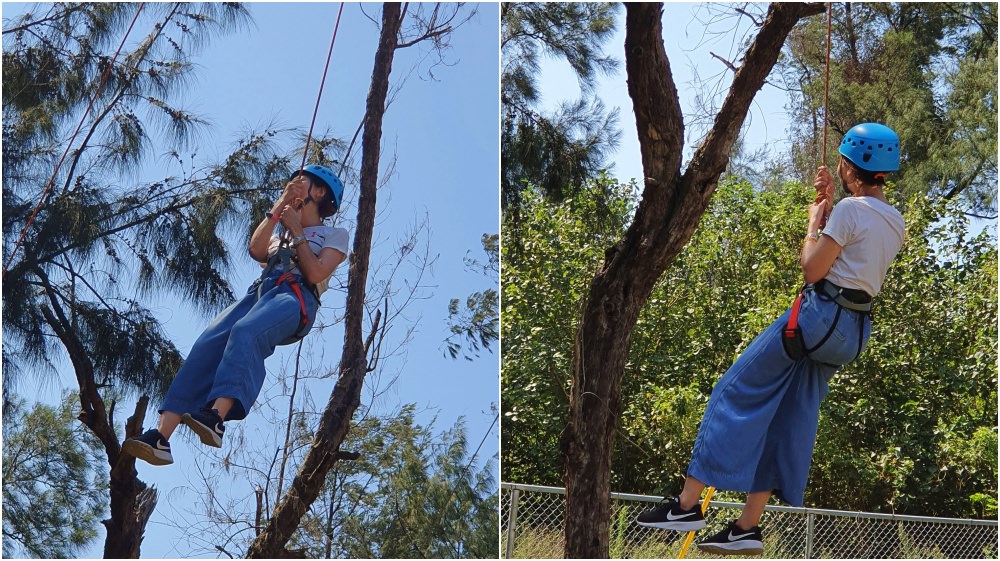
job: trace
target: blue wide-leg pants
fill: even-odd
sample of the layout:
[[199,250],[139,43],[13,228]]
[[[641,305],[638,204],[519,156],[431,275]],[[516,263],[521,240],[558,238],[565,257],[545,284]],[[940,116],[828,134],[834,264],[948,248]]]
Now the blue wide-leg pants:
[[719,489],[743,492],[773,491],[783,501],[795,506],[802,506],[818,425],[820,403],[829,391],[828,382],[841,365],[848,363],[862,353],[870,334],[870,320],[867,314],[840,308],[836,302],[810,289],[804,295],[800,310],[799,322],[806,348],[816,347],[829,332],[826,342],[810,353],[811,358],[791,359],[784,350],[781,336],[790,315],[789,309],[755,339],[717,383],[713,390],[699,429],[687,475]]
[[[232,398],[236,401],[225,420],[244,419],[261,391],[266,374],[264,360],[273,354],[277,345],[290,337],[300,329],[302,319],[299,300],[288,283],[275,286],[280,271],[262,279],[259,300],[257,284],[252,285],[244,297],[220,313],[209,325],[197,340],[169,388],[159,412],[168,411],[181,414],[195,411],[221,397]],[[319,304],[312,292],[305,287],[301,277],[297,277],[310,323],[314,322]]]

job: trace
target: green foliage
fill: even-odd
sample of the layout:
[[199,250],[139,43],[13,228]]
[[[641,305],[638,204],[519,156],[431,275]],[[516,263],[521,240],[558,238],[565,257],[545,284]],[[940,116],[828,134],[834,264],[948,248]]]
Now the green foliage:
[[[440,433],[435,430],[434,421],[422,426],[416,419],[415,405],[409,403],[393,416],[360,418],[351,428],[339,450],[358,454],[358,459],[342,459],[329,471],[325,485],[288,543],[288,548],[315,559],[359,558],[496,558],[499,520],[495,458],[483,459],[476,448],[470,449],[466,427],[462,419]],[[289,448],[265,444],[277,435],[256,433],[252,437],[255,445],[238,448],[221,463],[204,472],[204,489],[199,491],[193,502],[205,508],[185,530],[198,536],[191,539],[209,553],[221,546],[237,555],[248,547],[254,536],[250,530],[264,527],[275,503],[315,435],[310,413],[296,412],[292,418]],[[229,503],[214,492],[220,487],[234,485],[245,490],[248,481],[258,491],[230,497]],[[239,441],[250,436],[239,432],[229,436]],[[289,464],[281,469],[283,449]],[[277,480],[283,470],[285,481]],[[274,425],[283,428],[284,419]]]
[[[492,352],[490,345],[499,339],[499,297],[496,288],[488,288],[470,295],[466,298],[465,307],[461,307],[459,299],[452,299],[449,304],[449,314],[448,323],[451,334],[445,341],[448,353],[453,360],[461,354],[468,360],[478,357],[482,349]],[[467,268],[481,271],[484,276],[495,284],[499,279],[499,234],[483,234],[481,241],[488,260],[484,264],[469,257],[464,258]]]
[[[997,398],[997,253],[994,234],[971,235],[958,203],[932,202],[919,194],[907,206],[907,240],[889,273],[875,307],[872,339],[863,357],[834,376],[823,408],[806,503],[813,507],[961,517],[995,515],[997,488],[996,446]],[[792,182],[764,192],[732,178],[723,181],[689,244],[663,276],[642,313],[633,337],[623,385],[623,410],[613,458],[612,489],[624,492],[679,492],[701,416],[714,383],[752,339],[790,304],[802,281],[797,260],[812,189]],[[629,219],[632,201],[626,189],[609,196],[584,190],[576,198],[556,205],[536,195],[529,198],[523,226],[525,250],[518,260],[504,262],[501,328],[503,337],[502,392],[502,477],[508,481],[560,486],[562,469],[557,443],[566,419],[565,385],[570,375],[575,325],[587,286],[602,258]],[[596,225],[595,199],[613,202],[599,214],[605,229]]]
[[[465,427],[462,421],[440,435],[432,435],[431,428],[418,425],[414,418],[414,407],[409,405],[393,418],[370,418],[358,423],[343,447],[361,454],[359,461],[341,463],[330,475],[327,499],[336,501],[339,507],[330,518],[319,517],[305,524],[318,523],[337,531],[322,536],[307,537],[308,528],[301,533],[318,557],[375,558],[496,558],[499,516],[496,507],[497,491],[491,462],[486,462],[481,469],[467,469],[471,461]],[[325,550],[327,539],[331,549]]]
[[[530,190],[525,193],[525,209],[521,250],[506,244],[502,247],[503,261],[501,331],[503,343],[501,373],[503,429],[501,439],[504,455],[502,463],[503,477],[511,481],[529,481],[535,484],[558,485],[561,481],[561,461],[556,452],[558,439],[566,420],[566,392],[573,353],[574,330],[588,285],[603,257],[603,251],[620,236],[631,210],[630,194],[635,185],[619,185],[606,177],[592,181],[575,197],[560,203],[548,203],[538,192]],[[509,258],[515,251],[520,251],[520,259]],[[505,215],[505,231],[511,217]]]
[[[618,62],[601,54],[602,46],[614,31],[616,4],[596,3],[504,3],[501,10],[501,116],[501,156],[502,162],[501,199],[504,210],[517,212],[528,182],[556,201],[569,196],[587,179],[596,176],[605,166],[605,157],[616,146],[621,134],[617,126],[618,110],[608,112],[600,100],[589,96],[599,74],[613,73]],[[578,78],[584,97],[576,101],[563,103],[554,113],[544,114],[537,110],[539,99],[537,78],[541,56],[551,56],[566,60]]]
[[42,558],[66,558],[75,556],[97,537],[100,519],[105,510],[103,498],[108,484],[106,472],[92,469],[101,445],[81,427],[74,417],[79,403],[72,394],[67,394],[59,408],[36,403],[28,412],[24,400],[16,400],[8,404],[3,413],[3,557],[32,556]]

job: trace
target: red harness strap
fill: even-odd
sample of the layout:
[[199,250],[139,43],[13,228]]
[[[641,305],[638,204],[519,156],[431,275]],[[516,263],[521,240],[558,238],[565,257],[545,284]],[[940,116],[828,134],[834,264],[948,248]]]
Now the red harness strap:
[[309,320],[306,307],[300,286],[291,272],[285,272],[275,281],[275,286],[280,286],[283,282],[287,282],[290,286],[295,294],[299,302],[302,321],[302,327],[308,324]]
[[788,339],[793,339],[797,337],[798,321],[798,317],[801,305],[803,293],[800,291],[793,303],[789,319],[784,331],[784,337]]

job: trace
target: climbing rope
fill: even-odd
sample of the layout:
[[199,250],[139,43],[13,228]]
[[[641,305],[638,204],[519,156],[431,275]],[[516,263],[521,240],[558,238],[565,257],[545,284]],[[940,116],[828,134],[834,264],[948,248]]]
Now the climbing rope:
[[81,130],[93,106],[112,70],[116,61],[144,6],[144,1],[138,7],[134,16],[118,48],[107,67],[104,71],[85,112],[81,118],[80,122],[67,144],[66,148],[53,173],[39,200],[21,232],[19,237],[9,258],[3,269],[1,278],[5,278],[8,271],[18,251],[23,244],[28,231],[44,203],[54,184],[56,177],[78,134]]
[[[684,559],[695,535],[695,531],[689,531],[686,537],[677,559]],[[702,515],[706,512],[713,494],[714,494],[715,488],[710,486],[707,490],[706,495],[701,507]]]
[[[830,64],[832,28],[832,3],[827,3],[827,32],[825,70],[824,105],[823,108],[823,130],[822,153],[821,165],[827,165],[827,135],[829,122],[828,111],[829,88],[830,78]],[[825,228],[830,213],[828,210],[821,221],[820,228]]]
[[832,24],[832,3],[827,3],[827,12],[828,16],[827,21],[826,51],[825,68],[824,108],[823,144],[822,149],[822,161],[825,166],[827,155],[827,134],[829,121],[828,114],[829,87],[830,79],[831,36]]
[[321,100],[331,58],[344,5],[341,1],[328,52],[326,63],[324,69],[311,123],[307,135],[302,161],[300,165],[299,175],[301,178],[308,156],[308,152],[311,139]]

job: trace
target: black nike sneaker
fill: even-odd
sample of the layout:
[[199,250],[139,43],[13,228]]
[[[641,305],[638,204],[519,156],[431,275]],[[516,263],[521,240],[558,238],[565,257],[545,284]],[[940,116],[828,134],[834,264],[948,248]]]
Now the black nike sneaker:
[[198,412],[192,413],[185,413],[182,417],[182,422],[194,431],[199,437],[202,443],[212,447],[221,448],[225,429],[224,430],[223,421],[217,410],[206,407],[202,407]]
[[699,550],[717,555],[763,555],[762,535],[760,527],[756,526],[748,530],[744,530],[736,525],[736,521],[733,521],[722,531],[704,540],[697,544]]
[[151,429],[139,436],[126,439],[122,446],[122,453],[128,454],[136,458],[141,459],[153,465],[159,466],[172,464],[173,460],[169,443],[163,438],[161,433],[155,429]]
[[644,526],[679,531],[691,531],[703,529],[706,525],[699,503],[688,510],[682,510],[678,497],[667,497],[654,509],[641,513],[637,518],[637,524]]

